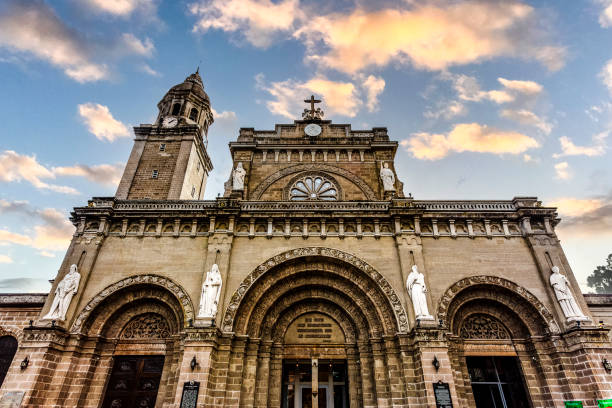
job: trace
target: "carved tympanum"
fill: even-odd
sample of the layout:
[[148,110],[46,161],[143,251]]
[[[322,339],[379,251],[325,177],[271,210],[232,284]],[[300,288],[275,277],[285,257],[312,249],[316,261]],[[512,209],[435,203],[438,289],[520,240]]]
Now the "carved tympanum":
[[170,331],[167,321],[161,316],[155,313],[145,313],[134,318],[126,325],[119,338],[126,339],[164,339],[170,337]]
[[461,328],[460,336],[465,339],[485,339],[489,340],[510,339],[510,335],[504,326],[496,319],[490,316],[482,314],[475,314],[468,317],[464,322]]

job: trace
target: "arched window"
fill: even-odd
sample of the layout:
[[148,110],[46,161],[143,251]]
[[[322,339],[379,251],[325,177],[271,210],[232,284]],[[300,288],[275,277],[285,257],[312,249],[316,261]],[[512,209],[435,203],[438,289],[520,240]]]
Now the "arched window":
[[198,110],[195,108],[193,108],[190,110],[189,119],[193,121],[197,121],[198,114]]
[[0,386],[1,386],[9,369],[14,356],[17,350],[18,345],[17,341],[14,337],[10,336],[2,336],[0,339]]
[[175,103],[173,106],[172,111],[172,115],[175,115],[173,116],[179,115],[180,111],[181,105],[180,103]]
[[317,200],[334,201],[338,199],[338,189],[332,182],[320,176],[307,176],[296,181],[290,189],[290,200]]

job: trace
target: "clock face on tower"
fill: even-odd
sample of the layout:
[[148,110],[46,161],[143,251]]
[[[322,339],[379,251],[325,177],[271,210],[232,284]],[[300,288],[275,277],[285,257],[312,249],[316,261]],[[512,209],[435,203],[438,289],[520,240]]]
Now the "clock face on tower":
[[320,135],[322,130],[321,128],[322,127],[317,124],[312,124],[312,123],[305,126],[304,130],[306,134],[306,135],[314,137]]
[[178,118],[170,116],[169,117],[165,117],[162,122],[163,127],[170,128],[176,126],[178,123]]

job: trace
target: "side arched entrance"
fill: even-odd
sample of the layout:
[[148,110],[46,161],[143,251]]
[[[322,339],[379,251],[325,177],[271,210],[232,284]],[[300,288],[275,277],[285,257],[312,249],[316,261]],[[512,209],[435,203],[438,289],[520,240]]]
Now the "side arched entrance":
[[398,333],[407,332],[406,314],[388,282],[369,265],[350,254],[325,248],[304,248],[279,255],[261,265],[245,279],[231,299],[222,323],[222,330],[233,333],[234,339],[230,361],[237,363],[235,373],[228,373],[240,377],[240,386],[233,389],[228,381],[226,397],[235,391],[239,396],[239,406],[318,407],[406,406],[407,400],[405,375],[399,350]]

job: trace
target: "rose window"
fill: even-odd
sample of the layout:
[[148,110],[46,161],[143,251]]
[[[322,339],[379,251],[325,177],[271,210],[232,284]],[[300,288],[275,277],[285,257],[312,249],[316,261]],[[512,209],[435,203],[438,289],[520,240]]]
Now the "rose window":
[[338,189],[331,181],[319,176],[307,176],[295,182],[295,183],[290,190],[290,200],[321,200],[332,201],[338,199]]

